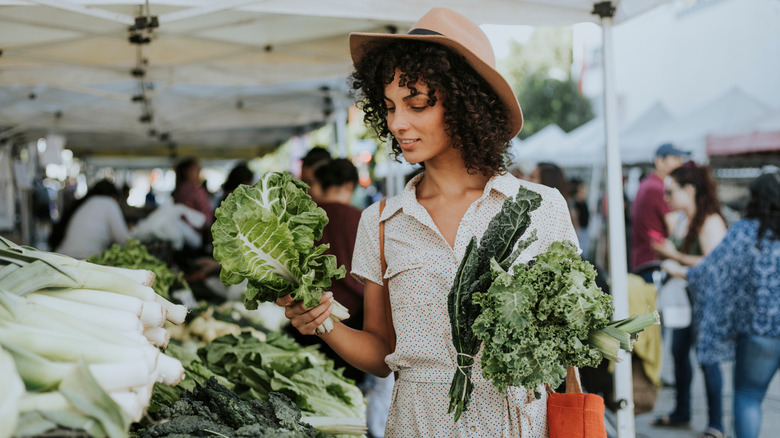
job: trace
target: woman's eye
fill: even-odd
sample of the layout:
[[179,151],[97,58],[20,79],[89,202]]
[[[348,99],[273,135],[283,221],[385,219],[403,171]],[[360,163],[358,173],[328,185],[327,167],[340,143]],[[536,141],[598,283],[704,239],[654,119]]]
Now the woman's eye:
[[386,109],[388,113],[391,113],[395,111],[395,107],[387,107]]
[[414,107],[415,106],[411,107],[412,110],[418,112],[424,111],[427,107],[428,106],[424,106]]

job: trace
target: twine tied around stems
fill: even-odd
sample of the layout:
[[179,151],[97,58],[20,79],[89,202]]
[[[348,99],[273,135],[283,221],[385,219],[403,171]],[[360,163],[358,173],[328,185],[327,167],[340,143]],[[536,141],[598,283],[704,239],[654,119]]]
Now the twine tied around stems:
[[469,355],[465,353],[458,352],[457,351],[456,356],[463,356],[467,358],[471,359],[472,363],[469,365],[459,365],[456,359],[455,364],[455,365],[458,370],[466,377],[468,378],[469,376],[464,370],[464,368],[467,369],[474,367],[476,359],[475,356]]

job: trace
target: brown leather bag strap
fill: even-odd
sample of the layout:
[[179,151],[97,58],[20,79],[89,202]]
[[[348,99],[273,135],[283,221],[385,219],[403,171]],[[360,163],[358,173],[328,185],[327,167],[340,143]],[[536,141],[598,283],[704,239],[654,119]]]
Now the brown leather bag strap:
[[[390,348],[391,352],[395,350],[396,338],[392,318],[392,314],[389,293],[388,279],[385,276],[387,270],[384,248],[384,240],[385,234],[384,221],[379,221],[379,247],[382,279],[383,283],[383,292],[385,304],[386,317],[388,333],[390,337]],[[379,210],[379,214],[380,218],[385,205],[385,201],[384,199],[380,201]]]
[[582,389],[580,379],[579,371],[577,367],[571,366],[567,366],[566,389],[566,393],[583,393]]
[[[579,372],[578,368],[573,366],[568,366],[567,369],[566,382],[566,386],[565,393],[582,393],[582,390]],[[544,385],[548,395],[555,392],[549,384],[545,383]]]

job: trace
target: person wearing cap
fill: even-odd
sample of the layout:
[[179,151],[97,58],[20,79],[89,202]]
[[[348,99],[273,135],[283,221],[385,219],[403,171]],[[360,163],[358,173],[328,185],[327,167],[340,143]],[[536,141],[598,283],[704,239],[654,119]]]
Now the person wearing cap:
[[652,242],[665,240],[669,235],[671,226],[675,221],[675,216],[664,197],[664,179],[675,169],[683,165],[683,159],[689,152],[681,150],[671,143],[665,143],[657,148],[654,161],[654,170],[640,182],[640,186],[632,203],[630,212],[631,232],[630,269],[644,278],[648,283],[652,283],[652,272],[660,270],[660,261],[652,246]]
[[[521,253],[518,262],[527,262],[556,241],[578,242],[566,202],[558,190],[515,178],[505,170],[505,155],[510,141],[523,126],[522,110],[508,82],[496,71],[494,54],[488,38],[476,24],[452,10],[437,7],[423,16],[407,34],[351,34],[349,43],[354,64],[351,85],[358,93],[358,106],[364,111],[364,121],[406,161],[421,166],[424,170],[409,181],[401,194],[388,199],[382,211],[377,203],[362,211],[350,273],[364,283],[364,327],[360,332],[337,322],[332,332],[318,335],[351,364],[376,376],[397,375],[384,437],[547,437],[546,391],[542,388],[510,388],[503,394],[482,376],[479,353],[475,359],[471,374],[475,386],[468,408],[455,423],[453,414],[448,413],[450,384],[458,368],[446,300],[470,238],[482,236],[491,218],[499,212],[504,201],[522,187],[540,194],[542,204],[532,212],[530,228],[537,230],[538,240]],[[326,292],[320,305],[308,310],[288,297],[278,299],[292,325],[304,334],[315,334],[315,328],[330,315],[330,296]],[[380,223],[384,224],[384,272],[380,254]],[[384,280],[389,288],[389,310],[385,303]],[[542,394],[537,401],[534,390]]]

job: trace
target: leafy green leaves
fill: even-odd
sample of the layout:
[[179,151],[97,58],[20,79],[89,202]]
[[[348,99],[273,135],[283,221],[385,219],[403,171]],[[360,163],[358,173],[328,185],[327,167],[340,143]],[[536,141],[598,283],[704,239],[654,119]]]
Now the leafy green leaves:
[[471,368],[482,341],[473,335],[472,327],[480,313],[480,308],[472,299],[476,292],[487,290],[492,280],[490,268],[493,259],[501,266],[511,266],[525,247],[535,240],[535,233],[515,248],[520,238],[525,232],[530,224],[530,213],[541,205],[541,195],[521,187],[514,198],[508,198],[504,203],[499,213],[492,218],[478,245],[474,236],[469,243],[448,296],[448,309],[451,321],[453,340],[457,354],[457,364],[459,368],[455,373],[449,394],[450,398],[449,413],[455,412],[455,422],[467,407],[473,387],[471,380]]
[[240,186],[224,200],[215,213],[216,220],[212,228],[214,240],[214,258],[222,264],[220,278],[224,284],[238,284],[247,278],[248,286],[244,302],[248,309],[256,309],[259,302],[273,301],[277,298],[289,294],[296,300],[302,300],[307,308],[315,306],[320,302],[322,292],[329,288],[333,278],[339,279],[345,276],[345,268],[337,266],[335,256],[323,254],[328,245],[313,246],[315,241],[321,238],[323,229],[328,221],[325,211],[317,207],[306,193],[306,185],[286,173],[269,172],[253,186]]
[[301,421],[301,411],[285,394],[270,392],[266,401],[242,399],[227,387],[219,383],[213,376],[200,383],[196,383],[192,389],[183,391],[180,399],[150,414],[151,421],[136,432],[135,436],[149,437],[210,436],[261,437],[269,436],[280,437],[313,438],[317,431],[311,426]]
[[[292,339],[277,332],[271,332],[264,343],[246,332],[238,336],[228,335],[216,339],[198,350],[197,354],[193,354],[171,342],[165,352],[183,362],[187,376],[175,390],[180,393],[184,390],[193,390],[196,382],[203,382],[212,377],[245,400],[271,401],[272,391],[280,392],[291,398],[306,415],[363,418],[365,410],[364,398],[354,382],[344,377],[341,370],[335,370],[332,363],[314,346],[303,347]],[[167,392],[168,388],[155,385],[153,404],[156,410],[161,405],[171,405],[179,396]]]
[[601,352],[587,343],[590,331],[608,325],[612,312],[612,298],[597,287],[595,281],[596,271],[590,264],[580,258],[573,243],[555,242],[532,262],[515,266],[510,273],[495,262],[491,265],[494,278],[492,285],[486,291],[475,293],[474,301],[483,309],[474,326],[474,335],[485,343],[482,358],[483,373],[502,393],[509,386],[523,386],[530,389],[536,388],[546,382],[554,387],[561,383],[565,374],[565,366],[597,366],[602,358]]
[[177,283],[186,286],[182,273],[174,274],[166,264],[148,252],[146,246],[136,239],[131,238],[126,241],[124,245],[114,244],[102,253],[91,256],[86,261],[106,266],[111,266],[132,269],[145,269],[154,272],[155,276],[154,282],[151,287],[160,295],[168,300],[169,296],[169,289]]

